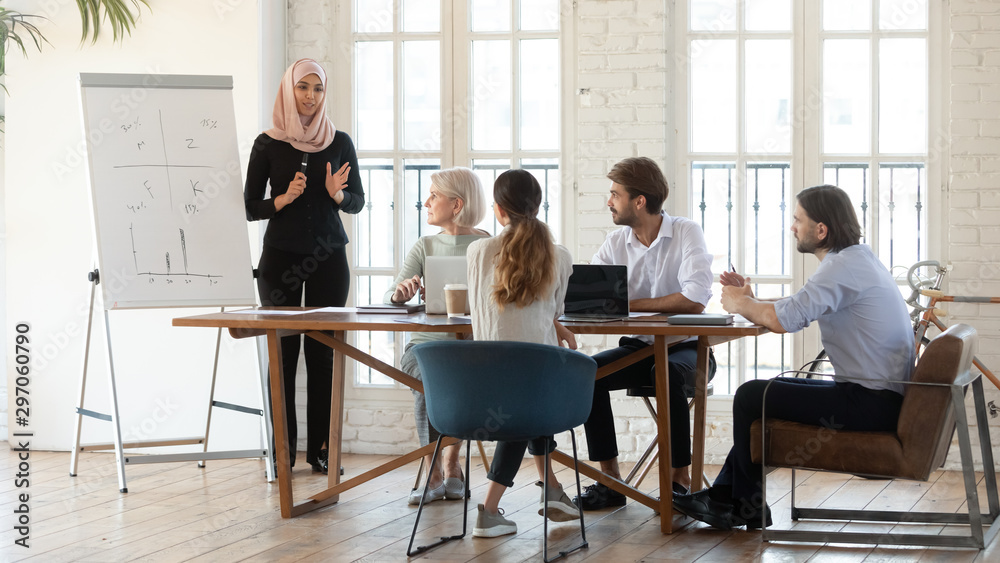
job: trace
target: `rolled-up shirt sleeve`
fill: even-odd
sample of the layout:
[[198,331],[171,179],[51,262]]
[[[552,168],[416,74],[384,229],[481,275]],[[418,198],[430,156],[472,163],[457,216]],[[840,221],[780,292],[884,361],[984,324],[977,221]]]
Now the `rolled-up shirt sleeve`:
[[713,275],[711,271],[712,255],[708,252],[703,232],[697,224],[692,222],[686,222],[680,237],[685,243],[682,260],[677,273],[677,278],[680,285],[680,293],[689,300],[707,306],[712,294]]
[[837,311],[845,300],[853,299],[851,294],[856,292],[849,280],[839,279],[836,273],[830,268],[822,268],[827,264],[821,264],[821,266],[799,291],[788,297],[779,300],[774,303],[775,312],[779,322],[787,332],[798,332],[823,315]]

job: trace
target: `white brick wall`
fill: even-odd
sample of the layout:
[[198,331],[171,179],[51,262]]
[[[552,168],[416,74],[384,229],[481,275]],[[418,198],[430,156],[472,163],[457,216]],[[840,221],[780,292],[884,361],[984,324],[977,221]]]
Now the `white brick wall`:
[[[951,153],[947,173],[947,212],[940,215],[947,223],[945,247],[955,268],[947,288],[949,293],[969,295],[1000,295],[1000,166],[1000,124],[1000,3],[983,1],[953,0],[950,4],[950,105],[948,109]],[[994,371],[1000,373],[1000,355],[997,351],[1000,343],[1000,305],[950,305],[948,323],[965,322],[976,327],[980,334],[979,358]],[[1000,413],[993,407],[989,416],[994,445],[1000,442]],[[986,382],[987,401],[995,405],[1000,404],[1000,390]],[[958,467],[958,448],[952,447],[947,467]],[[995,446],[994,457],[1000,451]]]
[[[570,164],[577,187],[577,240],[569,246],[577,260],[589,260],[613,226],[605,206],[608,183],[606,174],[612,164],[626,156],[649,156],[662,164],[670,177],[668,130],[672,131],[666,56],[673,39],[663,36],[674,3],[670,0],[578,0],[575,17],[577,83],[565,87],[576,89],[576,161]],[[951,32],[949,43],[950,104],[946,109],[950,138],[945,143],[949,156],[943,211],[931,219],[944,221],[945,257],[956,265],[949,286],[950,292],[977,295],[1000,295],[1000,49],[1000,1],[953,0],[949,3]],[[333,0],[289,0],[289,58],[311,56],[323,62],[332,76],[346,76],[339,39],[331,36],[330,26],[337,16]],[[389,408],[350,408],[344,443],[347,451],[381,453],[400,451],[417,443],[409,404]],[[951,322],[969,322],[981,331],[980,358],[1000,373],[1000,305],[964,305],[951,307]],[[636,401],[620,399],[614,404],[624,460],[633,459],[650,436],[651,426],[645,411]],[[720,463],[728,450],[732,420],[723,412],[709,419],[708,462]],[[591,337],[582,342],[585,353],[594,353],[607,343]],[[1000,443],[1000,409],[991,419],[996,443]],[[988,384],[988,399],[1000,407],[1000,392]],[[954,468],[956,448],[948,464]]]

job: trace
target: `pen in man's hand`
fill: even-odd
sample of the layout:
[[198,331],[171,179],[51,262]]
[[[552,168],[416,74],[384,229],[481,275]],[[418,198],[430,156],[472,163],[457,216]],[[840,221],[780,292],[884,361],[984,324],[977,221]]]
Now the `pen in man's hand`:
[[[738,287],[742,287],[744,285],[744,281],[742,277],[739,277],[738,282]],[[730,272],[736,274],[737,272],[731,261],[730,264]]]

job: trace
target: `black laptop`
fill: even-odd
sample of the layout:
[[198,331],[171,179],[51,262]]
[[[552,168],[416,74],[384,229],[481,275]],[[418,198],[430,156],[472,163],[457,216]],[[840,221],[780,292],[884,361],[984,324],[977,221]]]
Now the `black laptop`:
[[564,315],[558,320],[565,321],[608,322],[629,319],[629,309],[627,266],[621,265],[598,265],[574,264],[572,274],[569,279],[564,305]]

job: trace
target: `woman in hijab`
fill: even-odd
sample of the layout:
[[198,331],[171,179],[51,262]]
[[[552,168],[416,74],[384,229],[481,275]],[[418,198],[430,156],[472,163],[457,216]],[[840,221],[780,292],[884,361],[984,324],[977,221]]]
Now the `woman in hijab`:
[[[336,128],[325,112],[327,77],[322,67],[313,59],[299,59],[286,70],[280,83],[273,113],[273,127],[258,136],[251,152],[245,185],[245,204],[248,221],[268,219],[258,270],[257,283],[262,306],[302,306],[313,306],[344,306],[348,295],[350,275],[345,246],[348,240],[339,212],[357,213],[364,207],[364,195],[354,146],[349,136]],[[332,349],[307,338],[304,349],[307,374],[307,436],[306,459],[315,472],[327,473],[327,450],[322,447],[329,433],[332,361]],[[294,384],[301,336],[281,338],[290,459],[294,466],[297,440]]]

